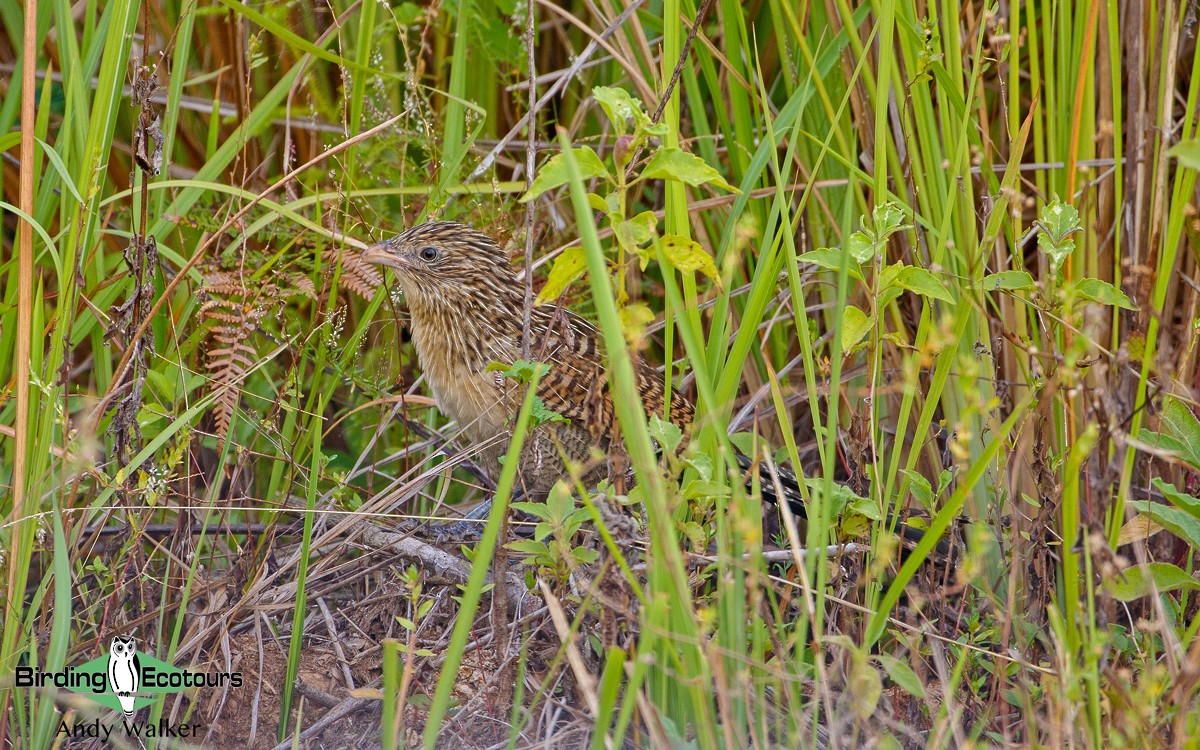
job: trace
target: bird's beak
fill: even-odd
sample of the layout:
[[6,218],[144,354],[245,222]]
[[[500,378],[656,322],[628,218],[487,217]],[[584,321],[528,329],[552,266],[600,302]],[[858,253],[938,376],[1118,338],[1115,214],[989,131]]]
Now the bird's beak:
[[369,263],[386,266],[397,267],[401,267],[401,263],[399,259],[392,251],[390,245],[386,242],[382,242],[371,246],[361,254],[362,259]]

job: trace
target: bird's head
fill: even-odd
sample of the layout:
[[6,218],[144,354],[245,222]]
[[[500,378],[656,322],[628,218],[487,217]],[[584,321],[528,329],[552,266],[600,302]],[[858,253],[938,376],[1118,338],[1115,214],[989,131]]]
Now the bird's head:
[[370,247],[361,257],[368,262],[392,268],[410,306],[442,306],[487,300],[506,301],[520,287],[507,258],[501,248],[487,235],[468,226],[454,222],[431,222],[415,226],[390,239]]

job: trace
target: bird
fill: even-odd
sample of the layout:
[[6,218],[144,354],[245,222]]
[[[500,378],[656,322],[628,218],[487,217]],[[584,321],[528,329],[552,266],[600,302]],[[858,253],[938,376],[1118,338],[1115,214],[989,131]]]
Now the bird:
[[[507,445],[495,437],[509,431],[522,396],[519,384],[490,365],[510,365],[522,358],[524,288],[500,247],[487,234],[460,223],[439,221],[420,224],[364,251],[362,260],[391,268],[403,292],[410,315],[412,338],[420,365],[440,410],[459,424],[469,442],[482,447],[480,464],[495,471]],[[620,469],[624,463],[601,335],[591,322],[557,305],[534,305],[530,315],[530,358],[551,366],[538,383],[536,393],[546,408],[566,419],[536,426],[528,436],[517,466],[527,496],[544,496],[559,479],[570,477],[567,461],[585,465],[584,482],[596,481]],[[647,413],[663,415],[666,398],[663,377],[641,357],[635,357],[635,383]],[[672,392],[668,420],[686,431],[694,416],[694,406],[676,390]]]
[[107,672],[110,690],[115,694],[126,717],[131,719],[134,713],[136,697],[140,682],[140,661],[136,652],[134,638],[130,636],[116,636],[111,640]]
[[[510,365],[522,358],[525,288],[504,252],[488,234],[458,222],[433,221],[416,225],[363,251],[362,260],[392,269],[410,312],[411,335],[420,365],[440,410],[458,423],[468,441],[480,448],[480,466],[497,473],[508,442],[503,439],[520,407],[520,385],[490,364]],[[528,434],[517,465],[525,496],[543,499],[557,481],[571,477],[569,462],[586,467],[581,477],[587,487],[607,477],[618,488],[629,476],[611,391],[601,333],[589,321],[557,305],[534,305],[530,314],[530,358],[550,365],[549,371],[538,381],[536,394],[547,408],[567,420],[539,424]],[[633,353],[635,384],[647,414],[664,415],[688,437],[695,414],[694,405],[676,389],[671,390],[669,413],[666,409],[666,391],[663,376],[637,353]],[[798,479],[792,472],[777,468],[774,475],[758,462],[739,454],[736,461],[744,472],[760,471],[762,498],[777,505],[782,499],[797,517],[806,515]],[[901,533],[910,538],[921,530],[900,523]]]

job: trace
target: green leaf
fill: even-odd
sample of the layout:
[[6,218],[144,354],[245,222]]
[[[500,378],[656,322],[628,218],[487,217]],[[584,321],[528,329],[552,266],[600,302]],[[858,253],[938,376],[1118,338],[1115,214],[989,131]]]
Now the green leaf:
[[712,184],[723,189],[736,193],[741,192],[724,179],[719,172],[700,157],[677,148],[664,148],[655,154],[641,174],[642,178],[674,180],[693,186]]
[[720,281],[716,267],[711,255],[701,247],[699,243],[689,238],[678,235],[669,234],[663,236],[660,241],[660,246],[669,265],[684,274],[699,272],[710,278],[719,285]]
[[1175,454],[1179,457],[1183,457],[1187,451],[1186,446],[1178,440],[1162,433],[1151,431],[1143,428],[1138,431],[1137,439],[1149,447],[1158,451]]
[[880,523],[883,519],[883,515],[876,501],[869,498],[858,497],[847,507],[855,513],[859,514]]
[[534,556],[548,554],[549,551],[547,545],[531,540],[516,540],[505,546],[509,549],[524,554]]
[[856,716],[863,720],[870,718],[875,712],[882,693],[882,680],[878,672],[867,659],[856,653],[851,659],[851,666],[847,681],[851,707]]
[[798,263],[807,263],[834,271],[839,271],[843,265],[847,265],[848,273],[852,278],[863,281],[857,262],[845,263],[842,251],[837,248],[820,248],[815,250],[804,253],[797,258]]
[[1151,480],[1154,487],[1164,494],[1173,505],[1195,517],[1200,519],[1200,499],[1182,492],[1169,483],[1164,482],[1161,478],[1156,477]]
[[1129,504],[1135,510],[1147,516],[1152,520],[1177,536],[1194,548],[1200,547],[1200,520],[1183,509],[1168,506],[1155,502],[1139,500],[1132,500]]
[[540,397],[534,396],[531,411],[530,420],[532,424],[537,425],[552,423],[568,423],[571,421],[564,416],[546,407],[544,403]]
[[716,482],[699,479],[694,479],[687,483],[683,490],[683,496],[687,499],[693,499],[713,497],[729,497],[731,492],[728,486]]
[[909,480],[910,484],[909,489],[913,495],[924,507],[928,509],[932,508],[934,498],[932,488],[928,479],[914,470],[902,469],[901,473]]
[[853,258],[861,264],[874,257],[878,249],[878,243],[875,242],[862,231],[856,231],[849,236],[846,243],[846,252]]
[[[565,185],[569,179],[564,155],[560,153],[553,156],[538,171],[531,187],[518,202],[525,203],[548,191]],[[590,147],[582,146],[572,150],[584,179],[599,177],[610,178],[609,172],[596,154]]]
[[874,316],[869,316],[858,308],[852,305],[848,305],[842,310],[841,323],[841,342],[843,354],[849,353],[857,343],[859,343],[874,326]]
[[985,291],[1025,289],[1034,287],[1034,281],[1031,275],[1024,271],[1009,270],[994,273],[984,277],[982,281],[982,287]]
[[651,436],[657,442],[660,447],[669,452],[673,452],[682,441],[683,434],[681,428],[671,422],[663,420],[656,414],[649,414],[648,419],[648,429]]
[[550,365],[542,362],[519,359],[510,364],[499,362],[492,362],[487,365],[486,372],[500,372],[505,377],[511,378],[522,383],[530,382],[535,377],[541,377],[550,371]]
[[1075,294],[1086,299],[1108,305],[1130,310],[1138,310],[1128,296],[1110,283],[1094,278],[1083,278],[1076,282],[1072,288]]
[[1181,457],[1193,467],[1200,470],[1200,422],[1187,404],[1174,396],[1169,395],[1164,398],[1161,417],[1161,426],[1166,434],[1183,444],[1186,453]]
[[626,221],[617,221],[614,227],[614,233],[621,246],[642,258],[643,270],[651,255],[642,248],[654,238],[657,227],[657,219],[652,211],[645,211]]
[[1056,195],[1051,202],[1043,207],[1039,213],[1039,219],[1034,223],[1038,230],[1038,247],[1050,257],[1052,267],[1057,271],[1064,261],[1075,249],[1075,241],[1069,237],[1083,228],[1077,210],[1074,206],[1064,203]]
[[925,269],[914,266],[904,266],[899,271],[893,283],[898,286],[921,295],[941,300],[953,305],[954,299],[939,280],[931,273]]
[[1114,598],[1123,602],[1129,602],[1151,594],[1156,590],[1161,593],[1182,589],[1200,589],[1200,581],[1177,566],[1167,563],[1150,563],[1143,566],[1131,567],[1115,577],[1107,579],[1103,582],[1104,589]]
[[[832,516],[837,516],[847,507],[856,507],[860,502],[868,499],[857,494],[848,487],[835,482],[831,485],[828,499],[831,503]],[[824,488],[824,480],[820,478],[807,478],[805,482],[809,488],[811,493],[820,493]]]
[[875,656],[884,667],[890,679],[911,695],[919,699],[924,699],[926,694],[925,689],[916,674],[907,663],[890,655],[880,654]]
[[650,119],[645,112],[641,102],[624,89],[611,87],[597,86],[592,89],[592,96],[601,106],[609,120],[613,125],[617,135],[621,136],[629,132],[629,126],[632,122],[634,130],[650,126]]
[[903,221],[905,216],[903,208],[898,204],[890,201],[877,206],[873,209],[872,218],[876,237],[879,241],[904,228]]
[[554,300],[561,296],[568,286],[583,275],[586,268],[586,258],[584,250],[576,245],[565,249],[554,261],[546,283],[537,296],[536,304],[544,304]]
[[1168,152],[1169,156],[1173,157],[1178,161],[1180,165],[1195,170],[1200,170],[1200,138],[1187,141],[1181,142],[1172,147]]

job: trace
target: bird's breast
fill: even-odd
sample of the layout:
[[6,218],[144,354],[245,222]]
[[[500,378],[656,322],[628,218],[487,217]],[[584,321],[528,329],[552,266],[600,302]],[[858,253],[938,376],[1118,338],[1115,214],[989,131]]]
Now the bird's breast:
[[413,337],[421,367],[440,410],[458,423],[472,443],[488,439],[503,431],[507,426],[514,399],[512,386],[500,373],[486,370],[491,361],[505,361],[505,357],[487,342],[468,337],[465,331],[438,326],[420,325],[414,317]]

